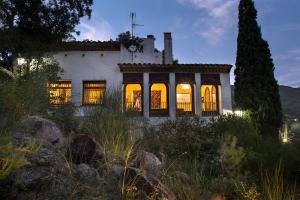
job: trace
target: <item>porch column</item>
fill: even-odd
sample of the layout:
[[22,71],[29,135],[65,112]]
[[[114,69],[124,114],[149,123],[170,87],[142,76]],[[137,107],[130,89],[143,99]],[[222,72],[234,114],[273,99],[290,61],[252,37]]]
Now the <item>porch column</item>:
[[221,84],[220,89],[221,87],[221,92],[219,92],[219,99],[221,99],[220,104],[220,114],[227,114],[232,112],[232,104],[231,91],[230,78],[230,74],[228,73],[221,73],[220,76],[220,80]]
[[149,101],[150,103],[149,98],[149,73],[143,73],[143,113],[144,117],[149,118]]
[[195,80],[196,84],[195,93],[195,97],[196,101],[195,106],[195,111],[196,115],[200,116],[201,118],[202,114],[202,107],[201,90],[201,77],[200,73],[195,73]]
[[169,82],[170,80],[169,87],[169,105],[170,117],[174,119],[176,118],[176,88],[175,77],[175,73],[169,73]]

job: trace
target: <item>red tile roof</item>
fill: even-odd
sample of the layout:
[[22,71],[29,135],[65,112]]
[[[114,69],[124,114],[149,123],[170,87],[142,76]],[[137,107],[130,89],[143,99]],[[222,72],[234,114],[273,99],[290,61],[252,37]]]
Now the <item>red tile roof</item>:
[[119,42],[111,41],[102,42],[98,41],[73,41],[71,42],[63,42],[61,46],[61,49],[65,51],[120,51],[120,44]]
[[226,64],[162,64],[142,63],[120,63],[119,65],[118,63],[121,72],[184,72],[190,72],[197,73],[195,72],[204,73],[229,73],[232,67],[232,65]]

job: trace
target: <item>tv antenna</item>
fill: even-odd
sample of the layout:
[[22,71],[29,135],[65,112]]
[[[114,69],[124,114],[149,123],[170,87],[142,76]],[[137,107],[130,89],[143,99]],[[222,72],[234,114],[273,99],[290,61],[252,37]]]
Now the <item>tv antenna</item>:
[[134,34],[134,29],[138,26],[143,26],[145,25],[137,24],[135,21],[136,17],[136,13],[134,12],[130,12],[130,17],[132,22],[131,27],[131,36],[133,40]]
[[133,42],[134,36],[134,29],[138,26],[144,26],[140,24],[137,24],[135,21],[136,17],[136,13],[134,12],[130,12],[130,17],[132,22],[131,25],[131,35],[132,43],[130,47],[129,46],[129,50],[131,53],[131,60],[133,64],[134,58],[134,52],[138,51],[137,50],[137,46],[133,44],[135,43]]

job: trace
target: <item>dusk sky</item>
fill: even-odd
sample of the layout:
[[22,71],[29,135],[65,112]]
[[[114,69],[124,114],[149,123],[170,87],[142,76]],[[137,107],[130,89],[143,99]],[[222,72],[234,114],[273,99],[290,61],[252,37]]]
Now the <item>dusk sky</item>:
[[[87,39],[105,41],[103,40],[115,39],[120,32],[130,30],[131,22],[129,15],[131,11],[136,12],[137,16],[136,22],[145,26],[135,28],[135,36],[144,37],[152,33],[156,38],[156,46],[159,50],[163,50],[163,32],[172,32],[173,36],[173,48],[174,58],[179,60],[180,63],[210,63],[235,64],[236,48],[236,42],[238,27],[238,0],[120,0],[94,0],[93,12],[91,20],[83,19],[77,29],[81,31],[81,35],[77,38],[78,40]],[[294,87],[300,87],[300,0],[256,0],[256,7],[258,11],[258,22],[262,28],[263,38],[269,42],[276,69],[275,74],[280,85],[286,85]],[[235,78],[232,77],[232,84]]]

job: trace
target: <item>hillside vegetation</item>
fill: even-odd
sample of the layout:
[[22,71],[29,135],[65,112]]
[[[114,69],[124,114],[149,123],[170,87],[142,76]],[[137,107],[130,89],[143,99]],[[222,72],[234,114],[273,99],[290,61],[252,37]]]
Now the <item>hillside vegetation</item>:
[[[281,100],[283,112],[284,115],[289,117],[290,118],[300,118],[300,88],[294,88],[287,86],[279,86],[279,89]],[[231,86],[232,92],[232,97],[234,94],[234,86]]]

